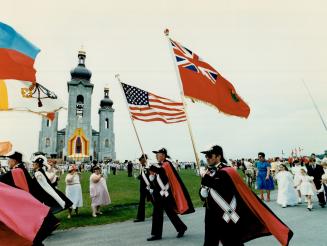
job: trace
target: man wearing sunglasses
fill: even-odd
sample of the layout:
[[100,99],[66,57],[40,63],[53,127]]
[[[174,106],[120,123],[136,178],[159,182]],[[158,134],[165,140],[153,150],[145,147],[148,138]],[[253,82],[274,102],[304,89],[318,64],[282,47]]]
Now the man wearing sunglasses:
[[288,245],[293,233],[283,222],[279,220],[267,206],[249,189],[235,169],[228,166],[223,154],[223,150],[219,145],[214,145],[208,150],[200,152],[205,154],[208,164],[207,171],[202,175],[200,197],[205,203],[205,231],[204,246],[218,246],[220,241],[224,245],[235,246],[244,245],[244,243],[253,239],[273,234],[282,245]]

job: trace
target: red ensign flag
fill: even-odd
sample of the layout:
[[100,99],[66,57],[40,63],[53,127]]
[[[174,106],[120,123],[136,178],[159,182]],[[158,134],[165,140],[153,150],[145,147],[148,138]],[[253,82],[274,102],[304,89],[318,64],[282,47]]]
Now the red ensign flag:
[[197,55],[190,50],[184,47],[171,39],[170,40],[173,50],[183,86],[185,96],[195,100],[210,104],[217,108],[218,110],[230,115],[233,115],[247,118],[250,113],[250,108],[237,93],[233,85],[219,74],[216,70],[207,63],[201,60],[198,55]]

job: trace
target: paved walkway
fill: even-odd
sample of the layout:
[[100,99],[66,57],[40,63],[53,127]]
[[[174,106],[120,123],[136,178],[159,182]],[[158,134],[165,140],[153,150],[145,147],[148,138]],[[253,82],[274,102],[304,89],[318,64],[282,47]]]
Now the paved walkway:
[[[177,234],[166,216],[165,219],[163,237],[162,241],[148,242],[145,239],[150,236],[151,226],[151,219],[147,219],[145,222],[137,223],[130,221],[106,225],[80,228],[56,232],[44,242],[46,246],[86,246],[90,245],[113,246],[128,246],[133,245],[137,246],[150,245],[161,246],[165,245],[192,246],[199,246],[203,244],[204,226],[204,209],[199,207],[194,214],[182,216],[182,219],[189,228],[184,237],[179,239],[175,237]],[[273,211],[293,230],[294,236],[289,245],[304,246],[311,245],[320,246],[327,245],[326,237],[327,231],[327,208],[323,209],[318,206],[316,201],[313,212],[309,212],[304,204],[295,207],[281,208],[274,200],[268,204]],[[254,240],[246,244],[250,246],[271,246],[280,245],[274,237],[270,236]]]

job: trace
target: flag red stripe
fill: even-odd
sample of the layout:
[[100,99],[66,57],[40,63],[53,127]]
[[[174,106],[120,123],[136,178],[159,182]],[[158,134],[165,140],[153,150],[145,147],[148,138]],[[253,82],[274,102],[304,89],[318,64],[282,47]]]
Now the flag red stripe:
[[[186,119],[186,116],[185,115],[176,117],[163,116],[158,114],[157,114],[153,116],[137,116],[135,116],[140,118],[141,117],[144,119],[149,119],[157,117],[158,118],[162,118],[166,120],[172,121],[180,119]],[[132,115],[134,115],[133,113]]]
[[[154,105],[150,105],[150,107],[143,107],[129,106],[130,110],[133,110],[146,111],[154,108],[159,109],[170,111],[181,112],[185,113],[184,112],[184,111],[180,109],[172,108],[158,106]],[[129,105],[131,105],[130,103]]]
[[149,102],[156,102],[164,104],[168,106],[183,106],[183,103],[168,102],[164,102],[159,100],[151,99],[149,99]]
[[170,113],[154,112],[144,113],[140,113],[130,112],[134,115],[141,116],[150,116],[155,115],[170,116],[181,116],[185,117],[185,113],[184,112],[176,113]]
[[142,121],[148,122],[159,121],[163,122],[167,124],[177,123],[181,122],[186,121],[186,119],[182,120],[174,121],[168,121],[161,118],[157,118],[147,119],[146,120],[135,116],[131,116],[135,119]]
[[8,49],[0,48],[0,79],[9,79],[22,80],[26,81],[35,82],[36,80],[35,75],[36,71],[33,67],[34,63],[33,59],[17,51]]

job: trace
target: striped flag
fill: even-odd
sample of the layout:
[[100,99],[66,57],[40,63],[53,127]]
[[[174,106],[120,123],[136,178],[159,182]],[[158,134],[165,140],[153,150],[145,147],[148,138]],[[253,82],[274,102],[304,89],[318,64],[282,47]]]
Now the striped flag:
[[176,102],[166,98],[158,96],[154,94],[140,89],[136,87],[121,83],[126,97],[129,108],[132,118],[138,120],[147,122],[158,121],[168,124],[176,123],[186,121],[186,116],[182,102]]
[[0,113],[4,111],[25,111],[41,115],[53,120],[56,112],[64,107],[63,101],[58,98],[55,93],[54,93],[38,83],[35,83],[23,81],[17,81],[16,80],[14,84],[10,79],[5,81],[0,79]]
[[1,22],[0,23],[0,79],[4,80],[5,79],[21,80],[26,81],[36,82],[36,78],[35,75],[36,71],[34,68],[34,62],[37,55],[41,50],[35,46],[27,40],[20,34],[11,27]]

